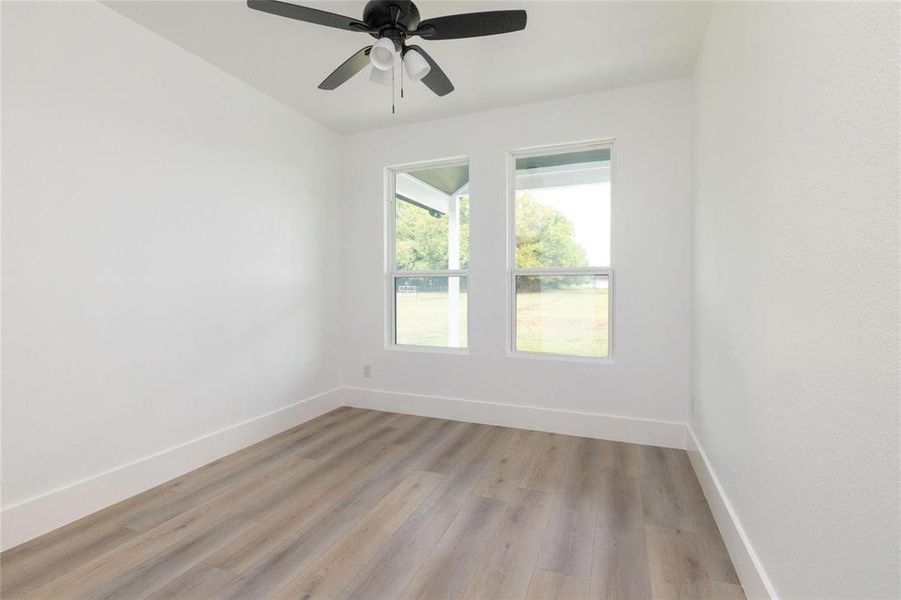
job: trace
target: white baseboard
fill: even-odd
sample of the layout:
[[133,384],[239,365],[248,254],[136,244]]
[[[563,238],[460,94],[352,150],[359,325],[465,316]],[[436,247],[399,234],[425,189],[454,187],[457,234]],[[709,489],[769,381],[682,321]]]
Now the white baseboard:
[[686,429],[684,423],[644,419],[510,404],[358,388],[344,388],[345,404],[349,406],[484,424],[519,428],[540,431],[681,449],[685,448]]
[[768,599],[777,600],[778,597],[733,508],[712,467],[704,450],[691,427],[687,427],[686,449],[695,472],[700,483],[747,597],[751,599]]
[[342,388],[335,388],[274,411],[250,419],[141,459],[4,508],[2,512],[2,535],[0,547],[5,550],[174,478],[222,457],[337,408],[343,405]]

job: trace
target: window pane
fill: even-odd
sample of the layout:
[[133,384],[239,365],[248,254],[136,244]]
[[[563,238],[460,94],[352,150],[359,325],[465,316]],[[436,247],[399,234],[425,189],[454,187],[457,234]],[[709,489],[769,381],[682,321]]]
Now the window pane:
[[515,177],[515,203],[516,269],[534,269],[558,267],[610,267],[610,201],[611,197],[610,174],[611,150],[603,149],[555,154],[517,159]]
[[469,261],[469,195],[468,191],[469,171],[467,164],[461,164],[395,173],[395,244],[396,270],[402,271],[417,270],[445,270],[467,269]]
[[462,348],[467,347],[467,277],[395,277],[395,344],[402,345],[431,346]]
[[607,276],[593,275],[568,275],[564,276],[516,276],[516,351],[600,357],[608,356],[609,281]]

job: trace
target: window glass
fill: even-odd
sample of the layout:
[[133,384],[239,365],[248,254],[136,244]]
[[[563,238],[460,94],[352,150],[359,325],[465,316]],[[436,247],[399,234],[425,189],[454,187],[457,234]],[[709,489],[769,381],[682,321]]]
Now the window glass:
[[389,245],[391,305],[391,339],[395,345],[458,348],[467,348],[467,270],[469,266],[470,197],[469,192],[469,166],[462,162],[404,171],[394,171],[393,220],[393,239]]
[[604,357],[608,355],[609,282],[607,276],[577,275],[559,276],[516,276],[516,323],[515,342],[517,351],[583,356]]
[[513,351],[591,357],[608,357],[610,353],[610,294],[613,278],[611,259],[611,147],[582,147],[516,156],[514,168],[513,213],[510,236],[515,306],[513,313]]
[[467,300],[466,277],[396,277],[395,282],[396,337],[395,343],[403,345],[456,347],[463,348],[467,346]]
[[[400,271],[427,271],[465,269],[469,267],[469,218],[468,165],[457,165],[397,173],[395,179],[395,270]],[[442,186],[438,188],[431,184]]]
[[610,218],[611,212],[610,149],[599,149],[516,159],[515,179],[515,268],[522,269],[570,268],[581,267],[606,267],[610,265]]

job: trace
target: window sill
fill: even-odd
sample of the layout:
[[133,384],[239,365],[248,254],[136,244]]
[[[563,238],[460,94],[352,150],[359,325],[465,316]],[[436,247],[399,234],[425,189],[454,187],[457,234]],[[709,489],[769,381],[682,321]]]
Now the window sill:
[[443,354],[464,356],[470,354],[469,349],[467,348],[440,347],[405,345],[401,345],[391,344],[386,347],[387,350],[392,351],[429,354]]
[[601,365],[615,365],[613,357],[609,356],[605,357],[594,357],[533,352],[510,351],[509,349],[505,355],[509,358],[561,362],[583,363]]

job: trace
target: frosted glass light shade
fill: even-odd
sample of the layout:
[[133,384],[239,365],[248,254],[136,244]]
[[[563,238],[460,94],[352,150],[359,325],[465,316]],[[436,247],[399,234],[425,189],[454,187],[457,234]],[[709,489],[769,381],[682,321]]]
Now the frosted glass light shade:
[[419,81],[428,74],[431,68],[429,64],[421,54],[415,50],[410,49],[404,54],[403,59],[404,67],[410,79],[414,81]]
[[383,70],[388,70],[393,66],[395,58],[395,48],[393,42],[387,38],[381,38],[373,45],[370,51],[370,59],[374,67]]
[[373,66],[371,70],[370,81],[387,87],[391,85],[393,73],[392,69],[383,70]]

